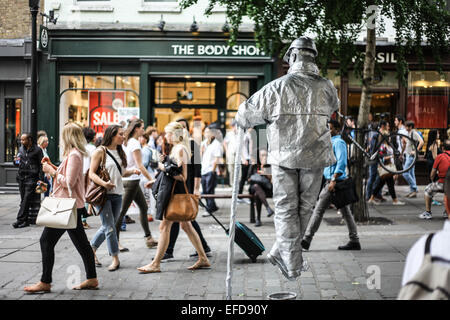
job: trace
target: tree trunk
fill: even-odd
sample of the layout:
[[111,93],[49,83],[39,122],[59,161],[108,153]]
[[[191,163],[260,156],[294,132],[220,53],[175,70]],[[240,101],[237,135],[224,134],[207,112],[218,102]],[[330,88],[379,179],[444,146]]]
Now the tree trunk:
[[[374,75],[376,47],[376,38],[375,27],[371,28],[367,27],[367,38],[363,76],[363,84],[360,105],[357,122],[357,128],[367,128],[372,96],[371,87]],[[369,218],[369,214],[367,204],[365,200],[364,180],[366,169],[364,165],[365,161],[364,157],[361,151],[356,148],[355,147],[356,153],[355,161],[351,168],[351,175],[355,182],[359,201],[353,205],[352,209],[355,216],[355,220],[359,222],[366,222]],[[356,141],[362,146],[364,146],[364,134],[361,132],[356,134]]]

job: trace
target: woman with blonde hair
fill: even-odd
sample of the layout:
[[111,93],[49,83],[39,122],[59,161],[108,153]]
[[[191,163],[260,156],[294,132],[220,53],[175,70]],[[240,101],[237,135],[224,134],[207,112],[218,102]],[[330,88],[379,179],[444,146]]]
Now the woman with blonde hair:
[[[159,168],[162,172],[160,174],[168,173],[169,181],[173,182],[170,188],[166,187],[167,190],[172,190],[173,183],[175,183],[174,194],[186,193],[184,183],[189,179],[187,167],[190,161],[191,154],[189,136],[187,131],[179,122],[171,122],[165,128],[167,142],[172,145],[172,149],[168,157],[160,156]],[[157,210],[156,219],[161,220],[160,228],[160,236],[158,245],[156,255],[151,263],[137,269],[142,273],[153,273],[160,272],[160,264],[169,243],[169,238],[171,227],[174,222],[165,219],[164,214],[169,201],[164,201],[164,198],[158,192],[157,203]],[[210,264],[202,245],[199,236],[193,227],[190,221],[180,222],[181,227],[185,232],[198,253],[198,261],[187,269],[191,270],[210,267]],[[168,171],[168,169],[171,163],[175,163],[178,170],[173,170],[175,172],[172,177]],[[163,206],[160,202],[164,202]]]
[[81,217],[81,213],[85,203],[84,190],[84,181],[82,169],[83,165],[83,156],[87,155],[85,147],[86,141],[80,126],[74,123],[69,123],[64,126],[62,133],[62,144],[64,160],[58,168],[51,164],[47,157],[43,159],[43,171],[51,176],[54,182],[54,189],[53,196],[59,198],[75,198],[77,209],[77,225],[76,229],[61,229],[45,227],[41,236],[40,241],[42,256],[43,272],[40,283],[24,288],[25,291],[30,293],[45,292],[50,292],[52,279],[52,272],[55,256],[54,249],[61,236],[67,231],[69,236],[83,260],[87,277],[87,280],[72,288],[76,290],[91,289],[96,289],[98,285],[94,259],[94,255],[82,224]]

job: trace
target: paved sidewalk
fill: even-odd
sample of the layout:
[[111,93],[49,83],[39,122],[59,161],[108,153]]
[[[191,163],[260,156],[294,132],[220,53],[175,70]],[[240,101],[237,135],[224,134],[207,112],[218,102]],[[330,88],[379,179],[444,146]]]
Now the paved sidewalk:
[[[141,275],[135,268],[151,261],[156,250],[145,247],[142,229],[135,214],[136,224],[127,225],[127,231],[121,234],[122,243],[131,250],[120,255],[121,267],[117,272],[107,272],[110,261],[105,242],[98,251],[98,256],[104,267],[97,268],[101,290],[89,291],[72,291],[71,286],[85,277],[84,269],[81,259],[66,233],[57,244],[52,293],[43,295],[25,295],[21,288],[39,281],[41,273],[41,257],[39,239],[43,227],[37,226],[15,230],[10,226],[15,220],[20,199],[18,195],[0,194],[0,299],[63,299],[67,300],[90,299],[183,299],[208,300],[225,299],[225,284],[228,241],[224,232],[211,217],[202,217],[200,213],[197,219],[213,252],[211,269],[192,271],[186,270],[194,261],[187,256],[194,250],[184,232],[180,231],[174,254],[176,260],[161,264],[162,273]],[[273,218],[267,218],[264,208],[261,228],[250,224],[248,205],[238,204],[238,220],[250,227],[262,241],[266,250],[256,263],[252,263],[239,247],[235,247],[233,282],[233,300],[266,300],[268,294],[281,291],[292,291],[297,293],[297,299],[360,299],[364,300],[395,299],[399,290],[406,254],[413,243],[423,234],[441,229],[444,221],[442,217],[443,206],[433,206],[434,218],[430,221],[423,221],[416,217],[424,210],[423,185],[417,199],[406,199],[407,188],[396,187],[400,199],[406,202],[406,206],[392,206],[389,201],[378,206],[370,206],[370,216],[383,217],[393,221],[393,225],[357,225],[363,251],[337,251],[337,246],[347,242],[347,226],[331,226],[324,221],[305,256],[311,268],[296,281],[287,281],[265,258],[275,239]],[[228,225],[230,200],[217,200],[219,208],[218,219]],[[99,217],[92,217],[87,220],[92,228],[86,231],[90,240],[100,225]],[[367,284],[368,279],[374,278],[374,270],[380,272],[380,287],[372,289]],[[155,238],[159,237],[158,222],[150,222],[150,228]],[[335,210],[328,210],[324,217],[338,217]],[[217,192],[229,192],[231,189],[221,189]],[[437,195],[436,199],[442,202],[442,195]]]

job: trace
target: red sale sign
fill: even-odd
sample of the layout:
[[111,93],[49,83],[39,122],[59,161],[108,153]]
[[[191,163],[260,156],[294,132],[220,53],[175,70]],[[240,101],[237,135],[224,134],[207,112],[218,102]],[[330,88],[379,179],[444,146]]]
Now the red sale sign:
[[117,110],[124,107],[125,101],[125,93],[122,91],[89,91],[89,127],[93,128],[97,132],[97,136],[103,136],[103,133],[108,126],[114,124],[119,124],[119,116]]

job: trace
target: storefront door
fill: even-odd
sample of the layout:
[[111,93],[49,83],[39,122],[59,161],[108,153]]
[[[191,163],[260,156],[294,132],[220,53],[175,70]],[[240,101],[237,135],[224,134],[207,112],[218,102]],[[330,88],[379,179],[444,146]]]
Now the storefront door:
[[[387,120],[385,121],[393,122],[394,118],[397,113],[398,93],[386,91],[387,92],[381,92],[373,93],[372,96],[370,111],[372,113],[374,121]],[[359,110],[361,98],[361,92],[349,92],[348,97],[348,114],[356,118],[357,118]]]

